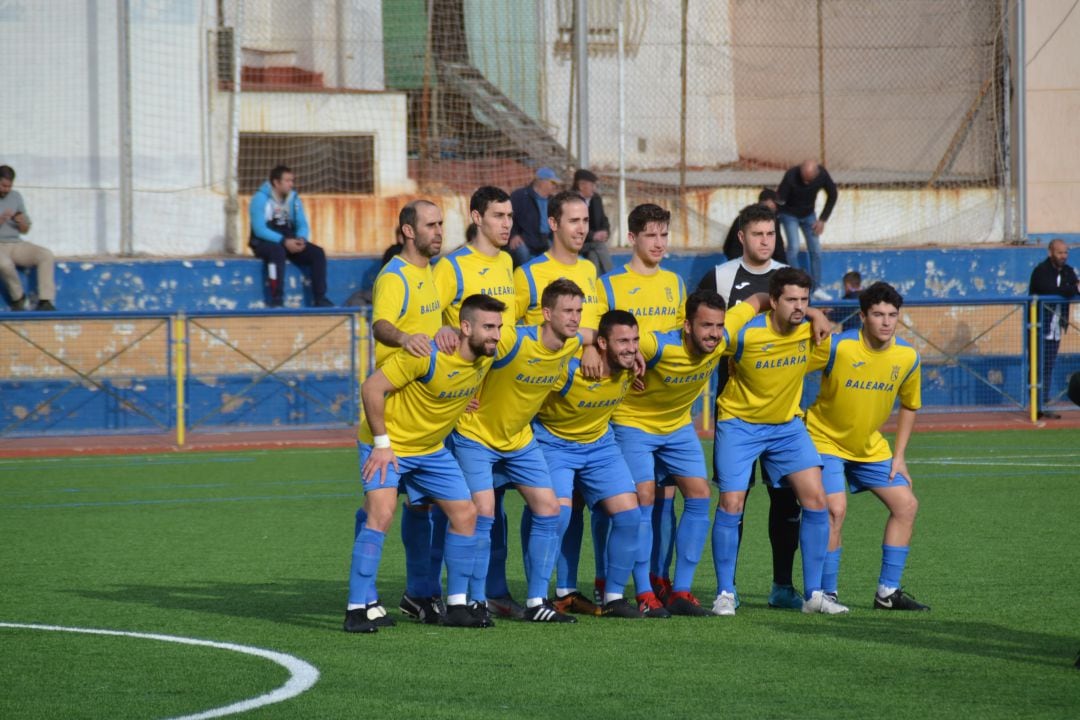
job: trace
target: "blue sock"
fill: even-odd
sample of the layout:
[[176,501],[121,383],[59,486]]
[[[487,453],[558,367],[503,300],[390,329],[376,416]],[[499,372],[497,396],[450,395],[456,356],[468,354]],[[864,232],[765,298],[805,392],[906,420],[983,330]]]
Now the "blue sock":
[[694,575],[702,553],[709,530],[709,498],[686,498],[684,502],[683,514],[677,528],[676,543],[676,565],[672,590],[690,592]]
[[583,533],[583,516],[582,507],[574,508],[560,504],[560,518],[558,530],[560,541],[560,549],[556,564],[556,588],[576,588],[578,570]]
[[449,522],[447,517],[440,507],[433,505],[431,511],[431,544],[430,559],[427,583],[429,596],[433,597],[442,596],[442,572],[444,553],[444,544]]
[[365,527],[357,536],[354,543],[350,570],[348,604],[363,605],[368,603],[381,558],[385,537],[384,533]]
[[881,570],[879,577],[879,584],[900,589],[902,576],[910,549],[909,546],[892,546],[882,544],[883,552]]
[[476,535],[463,536],[449,530],[445,536],[445,558],[447,569],[447,597],[454,595],[466,595],[468,591],[471,577],[474,568],[477,545]]
[[712,550],[715,570],[717,578],[717,595],[721,592],[735,593],[735,573],[740,541],[739,527],[742,521],[743,513],[729,513],[717,507],[712,533]]
[[560,515],[541,516],[533,514],[532,519],[528,555],[526,562],[527,599],[547,597],[548,589],[558,548],[558,527]]
[[527,505],[522,510],[521,520],[519,530],[523,565],[527,563],[529,542],[532,529],[533,513]]
[[598,506],[591,513],[591,528],[593,541],[595,570],[594,575],[595,580],[602,580],[606,578],[608,572],[607,567],[607,545],[611,524],[609,516]]
[[803,508],[799,539],[802,558],[804,590],[805,596],[808,600],[813,592],[822,589],[822,574],[827,550],[829,530],[829,518],[827,509],[813,510]]
[[838,583],[838,576],[842,552],[842,547],[838,547],[837,549],[826,552],[822,577],[822,588],[824,592],[837,593]]
[[641,595],[648,592],[652,592],[650,577],[650,560],[652,555],[653,541],[653,505],[642,505],[639,509],[639,516],[636,552],[633,573],[636,594]]
[[486,583],[486,597],[503,597],[510,594],[506,576],[506,567],[508,551],[508,530],[506,513],[503,505],[504,491],[495,491],[495,502],[494,523],[491,535],[491,548],[489,556],[489,565]]
[[401,538],[405,549],[406,565],[406,594],[413,597],[430,597],[430,590],[428,583],[431,559],[431,522],[428,507],[418,511],[406,505],[401,521]]
[[[653,545],[650,572],[658,577],[669,577],[671,564],[675,547],[676,531],[675,498],[659,497],[654,506],[654,520]],[[664,488],[657,486],[656,490],[658,494],[662,494]]]
[[476,523],[476,547],[470,583],[470,598],[476,602],[483,602],[487,600],[486,588],[492,543],[491,539],[494,517],[478,515]]
[[362,530],[367,518],[367,512],[362,508],[357,510],[355,517],[354,539],[359,536],[359,535]]
[[638,509],[620,511],[611,516],[610,528],[611,542],[607,544],[607,566],[608,570],[604,593],[623,594],[635,562],[641,513]]

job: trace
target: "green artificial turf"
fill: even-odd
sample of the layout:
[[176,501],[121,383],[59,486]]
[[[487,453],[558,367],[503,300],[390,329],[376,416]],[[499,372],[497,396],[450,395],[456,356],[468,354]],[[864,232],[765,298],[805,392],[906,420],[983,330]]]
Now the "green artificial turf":
[[[884,508],[867,494],[850,497],[840,582],[840,599],[853,607],[849,617],[810,616],[766,608],[771,569],[766,527],[767,496],[759,489],[750,494],[738,579],[742,607],[735,618],[678,618],[663,622],[583,618],[573,626],[539,626],[503,621],[484,631],[423,626],[407,620],[369,637],[341,633],[355,510],[360,497],[353,450],[0,460],[0,621],[171,635],[258,647],[296,656],[320,670],[316,685],[296,698],[249,712],[251,718],[380,718],[721,717],[1076,717],[1080,710],[1080,671],[1072,666],[1080,644],[1080,575],[1075,552],[1080,501],[1080,445],[1074,431],[1035,430],[994,433],[916,434],[908,457],[921,507],[904,585],[933,612],[916,615],[869,610],[878,571]],[[270,692],[284,683],[289,673],[267,660],[224,650],[133,638],[0,628],[0,718],[159,718],[194,714]],[[380,591],[393,616],[404,585],[404,561],[396,526],[390,533],[380,573]],[[693,589],[706,606],[715,594],[715,576],[707,547]],[[516,533],[511,533],[510,587],[519,597],[525,588]],[[592,554],[587,538],[580,576],[583,591],[591,590]]]

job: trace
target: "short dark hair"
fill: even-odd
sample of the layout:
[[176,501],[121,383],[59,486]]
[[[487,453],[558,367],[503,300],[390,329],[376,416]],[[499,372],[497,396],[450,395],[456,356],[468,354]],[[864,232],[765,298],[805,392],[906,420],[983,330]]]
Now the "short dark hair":
[[293,173],[292,169],[283,164],[279,164],[270,170],[269,179],[271,183],[280,180],[285,173]]
[[624,326],[637,327],[638,324],[633,314],[624,310],[615,309],[607,311],[601,316],[597,331],[598,335],[605,338],[605,340],[609,340],[614,326]]
[[842,278],[842,283],[856,283],[861,285],[862,279],[861,275],[858,271],[852,270],[847,272],[846,272]]
[[666,225],[670,223],[671,213],[667,210],[655,204],[650,203],[646,203],[637,206],[632,209],[628,216],[628,228],[629,232],[635,235],[644,231],[648,223],[653,222]]
[[465,234],[465,239],[466,243],[474,241],[478,235],[479,229],[478,225],[475,223],[469,223],[466,229]]
[[779,194],[775,189],[769,188],[765,188],[760,191],[758,198],[758,203],[760,204],[770,200],[779,204]]
[[402,228],[407,225],[413,227],[415,232],[418,214],[418,207],[422,205],[428,205],[435,206],[434,202],[424,199],[417,199],[405,205],[399,213],[398,231],[404,239],[404,235]]
[[860,309],[864,314],[874,305],[881,303],[892,304],[898,311],[902,306],[903,302],[903,298],[897,290],[889,284],[883,281],[877,281],[861,291],[859,298]]
[[746,227],[751,223],[764,221],[775,222],[776,216],[774,212],[766,206],[761,204],[755,204],[744,207],[740,212],[738,218],[738,225],[739,231],[745,231]]
[[596,183],[598,182],[598,178],[596,174],[587,169],[582,168],[576,171],[573,177],[572,187],[576,189],[579,183],[583,181]]
[[498,187],[494,186],[482,186],[473,193],[470,200],[470,211],[477,211],[482,217],[491,203],[500,203],[510,201],[510,196],[505,191]]
[[4,179],[9,180],[13,182],[16,176],[14,169],[8,165],[0,165],[0,179]]
[[792,267],[783,267],[776,271],[770,279],[769,290],[769,294],[772,299],[778,299],[781,295],[785,286],[792,285],[809,290],[813,284],[811,276],[805,271],[801,269]]
[[558,278],[550,283],[543,291],[541,297],[541,308],[554,309],[558,298],[566,296],[584,298],[584,293],[580,287],[571,280],[564,278]]
[[687,299],[685,307],[685,313],[687,321],[692,321],[696,316],[698,308],[703,305],[715,310],[726,310],[726,304],[723,298],[715,290],[701,288],[691,293]]
[[477,312],[488,312],[503,313],[506,309],[506,304],[498,299],[482,293],[477,293],[469,296],[464,299],[460,307],[459,316],[460,320],[464,320],[469,322],[473,322]]
[[581,194],[573,190],[567,190],[557,193],[548,200],[548,217],[553,218],[558,224],[562,215],[563,206],[570,202],[580,202],[588,206],[587,202]]

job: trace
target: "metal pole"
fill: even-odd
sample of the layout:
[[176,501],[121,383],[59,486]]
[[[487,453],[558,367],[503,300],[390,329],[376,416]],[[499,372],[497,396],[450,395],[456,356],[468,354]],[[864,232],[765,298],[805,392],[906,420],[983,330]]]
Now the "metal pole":
[[618,211],[617,234],[614,238],[614,246],[621,245],[622,239],[626,237],[628,228],[626,223],[627,213],[625,164],[626,144],[625,87],[625,49],[624,26],[624,0],[617,0],[617,40],[618,62],[618,115],[619,137],[618,164]]
[[1017,149],[1017,157],[1016,170],[1020,233],[1020,240],[1026,240],[1028,235],[1027,212],[1026,133],[1026,44],[1025,40],[1026,24],[1025,20],[1026,10],[1026,0],[1018,0],[1016,4],[1016,28],[1017,38],[1016,71],[1017,78],[1016,89],[1017,116],[1015,142]]
[[825,115],[824,61],[822,0],[818,0],[817,5],[818,72],[819,88],[819,143],[820,161],[822,165],[826,164],[826,140]]
[[242,254],[242,244],[240,236],[238,167],[242,64],[241,49],[243,26],[243,1],[235,4],[236,16],[233,20],[232,47],[232,67],[231,90],[228,96],[229,117],[228,122],[228,140],[226,162],[226,197],[224,210],[225,220],[225,243],[226,251],[232,254]]
[[1002,140],[1004,151],[1001,156],[1002,162],[1002,181],[1006,198],[1005,207],[1005,231],[1007,240],[1014,240],[1020,237],[1015,203],[1016,195],[1013,184],[1012,97],[1011,93],[1012,83],[1012,73],[1014,72],[1012,30],[1013,24],[1009,16],[1008,0],[1001,0],[1000,9],[1002,16],[1002,28],[999,42],[1005,44],[1000,54],[1003,61],[1003,66],[1000,80],[1003,94],[1003,115]]
[[681,31],[681,63],[680,68],[681,88],[680,111],[680,159],[679,164],[680,172],[679,191],[680,203],[684,200],[686,185],[686,162],[687,102],[688,75],[687,66],[688,8],[689,0],[682,0]]
[[578,167],[589,167],[589,157],[588,54],[588,23],[587,0],[575,0],[575,54],[577,62],[577,93],[578,115],[577,141],[578,149]]
[[339,89],[346,87],[345,69],[346,65],[346,34],[345,30],[346,22],[346,13],[345,0],[338,0],[335,4],[335,16],[336,34],[335,41],[336,49],[335,64],[336,84]]
[[119,137],[120,245],[121,255],[131,256],[134,252],[133,237],[133,183],[131,99],[130,30],[130,0],[118,0],[117,10],[118,26],[118,115]]

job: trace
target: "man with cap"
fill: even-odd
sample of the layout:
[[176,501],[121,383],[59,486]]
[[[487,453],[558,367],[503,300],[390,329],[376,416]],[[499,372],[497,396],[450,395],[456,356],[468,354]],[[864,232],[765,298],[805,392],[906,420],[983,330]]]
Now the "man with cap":
[[551,247],[551,231],[547,221],[548,215],[547,206],[548,200],[559,187],[559,179],[555,171],[547,167],[542,167],[537,170],[531,183],[512,192],[510,198],[513,211],[513,224],[507,250],[513,259],[513,265],[517,267],[546,252]]
[[579,193],[587,202],[589,214],[589,227],[585,242],[580,252],[581,256],[596,265],[598,277],[611,271],[614,266],[608,246],[610,227],[609,221],[605,213],[601,196],[597,191],[598,177],[592,172],[586,169],[580,169],[575,172],[571,189]]

